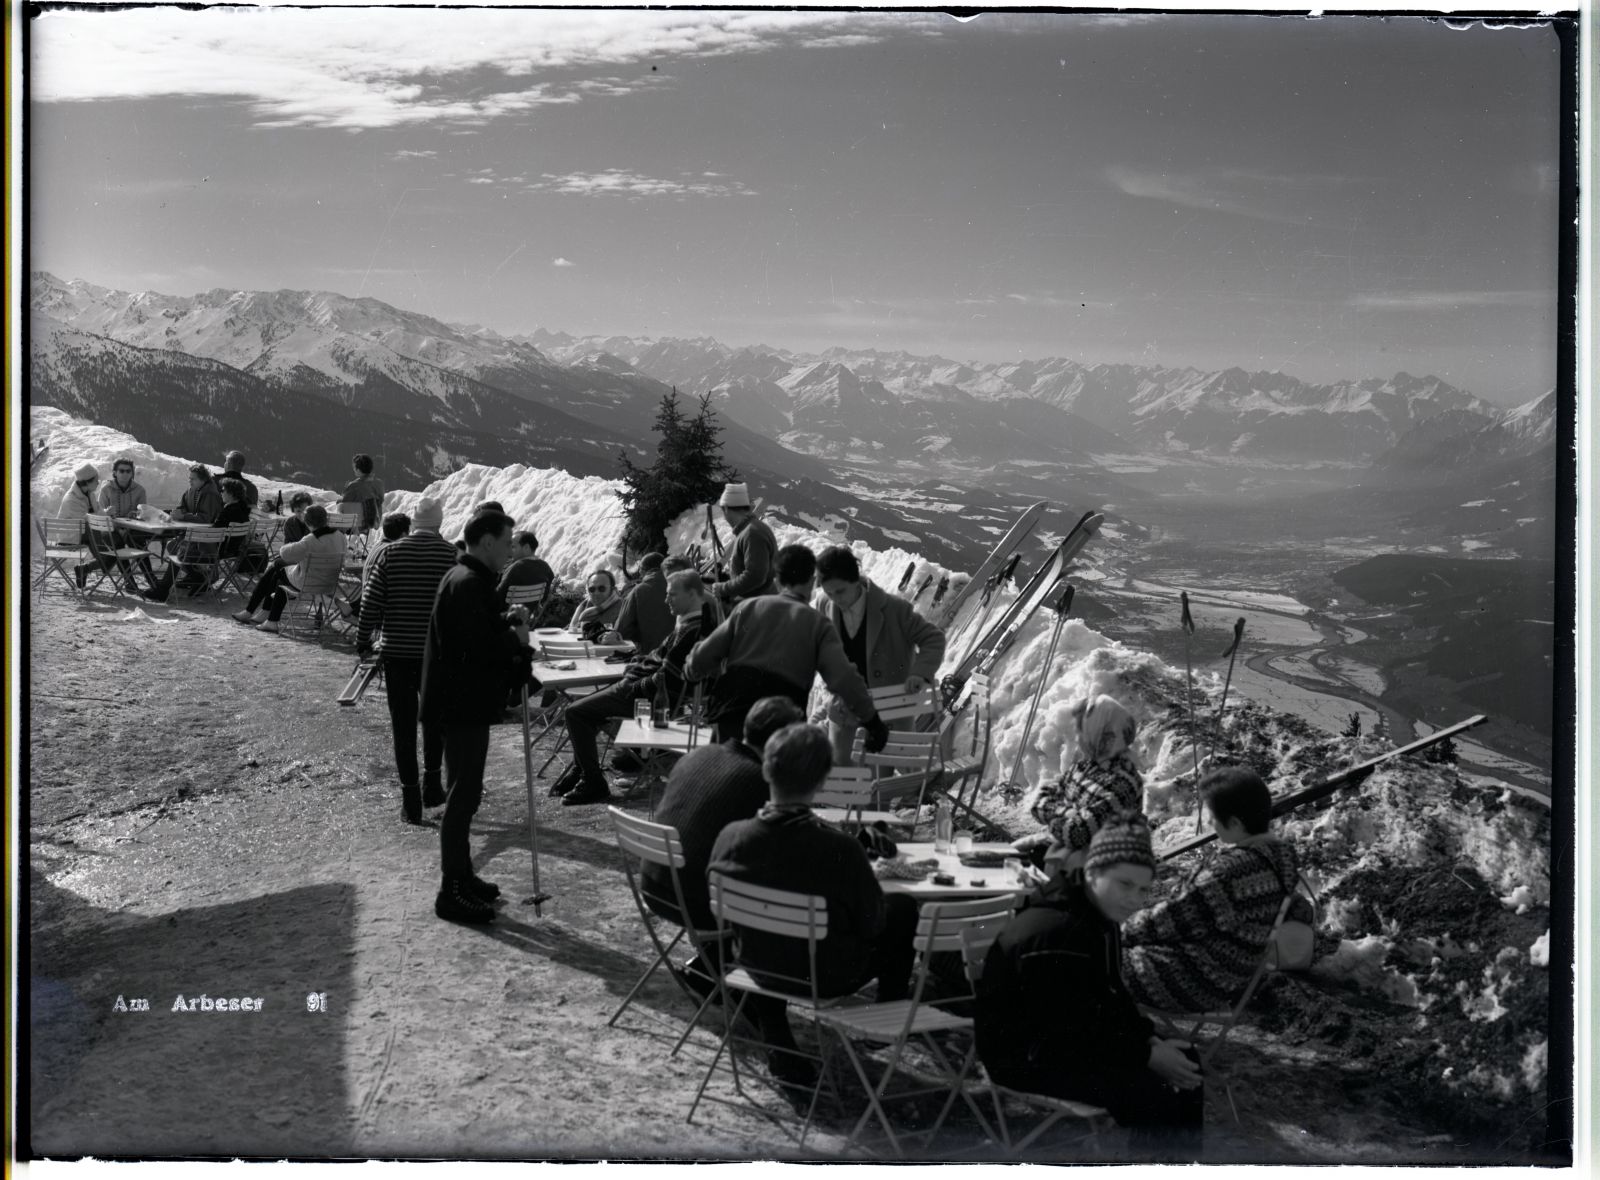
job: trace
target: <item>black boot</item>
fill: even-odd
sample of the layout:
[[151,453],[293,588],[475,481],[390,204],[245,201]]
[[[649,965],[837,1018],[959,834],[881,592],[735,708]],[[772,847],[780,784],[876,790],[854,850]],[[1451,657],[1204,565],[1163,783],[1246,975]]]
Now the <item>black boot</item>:
[[582,780],[582,770],[575,762],[567,767],[551,786],[548,792],[550,796],[555,797],[563,796],[578,788]]
[[498,885],[480,878],[475,874],[466,881],[467,890],[475,897],[486,902],[491,902],[500,896],[501,891]]
[[422,795],[420,789],[415,786],[402,785],[403,817],[408,824],[416,825],[421,823],[422,817]]
[[467,883],[470,879],[450,878],[445,880],[436,899],[435,914],[442,919],[468,924],[486,924],[493,921],[494,913],[492,906],[473,895]]
[[447,796],[437,774],[430,775],[425,772],[421,798],[422,806],[428,808],[435,808],[445,804]]

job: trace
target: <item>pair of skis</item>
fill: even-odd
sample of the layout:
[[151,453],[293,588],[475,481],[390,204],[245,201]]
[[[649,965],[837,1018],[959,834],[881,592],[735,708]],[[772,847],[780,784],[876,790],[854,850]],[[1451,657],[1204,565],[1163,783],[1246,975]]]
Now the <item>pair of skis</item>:
[[1054,596],[1062,593],[1070,563],[1097,533],[1105,518],[1103,513],[1092,510],[1085,513],[1062,540],[1046,564],[1037,571],[996,622],[978,639],[940,684],[950,713],[958,712],[965,705],[967,685],[974,673],[989,674],[1014,643],[1019,633],[1040,607]]

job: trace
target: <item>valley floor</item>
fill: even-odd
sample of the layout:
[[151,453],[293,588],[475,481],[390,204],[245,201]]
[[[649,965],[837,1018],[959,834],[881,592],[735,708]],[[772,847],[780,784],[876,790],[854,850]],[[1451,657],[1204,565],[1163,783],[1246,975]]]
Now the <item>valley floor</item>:
[[[85,606],[54,599],[30,606],[28,975],[31,993],[29,1137],[34,1154],[770,1158],[794,1155],[793,1141],[758,1114],[704,1106],[691,1127],[683,1118],[710,1053],[710,1036],[697,1036],[676,1060],[668,1052],[691,1009],[668,979],[654,980],[614,1029],[605,1020],[650,960],[602,808],[554,809],[537,783],[547,904],[542,919],[521,903],[529,891],[525,798],[517,728],[494,731],[487,796],[474,828],[479,873],[502,884],[507,899],[493,928],[473,931],[434,918],[437,828],[402,825],[381,696],[344,710],[332,703],[352,664],[350,654],[240,628],[220,606]],[[1437,1120],[1399,1088],[1385,1085],[1380,1036],[1394,1013],[1359,1010],[1348,995],[1279,980],[1262,1009],[1276,1035],[1244,1030],[1220,1062],[1207,1095],[1208,1152],[1213,1160],[1362,1163],[1527,1161],[1525,1135]],[[176,996],[263,997],[258,1013],[173,1012]],[[836,1156],[848,1126],[831,1120],[807,1143],[807,1155]],[[958,1126],[936,1150],[973,1148],[972,1134]],[[116,1012],[117,999],[148,998],[150,1012]]]

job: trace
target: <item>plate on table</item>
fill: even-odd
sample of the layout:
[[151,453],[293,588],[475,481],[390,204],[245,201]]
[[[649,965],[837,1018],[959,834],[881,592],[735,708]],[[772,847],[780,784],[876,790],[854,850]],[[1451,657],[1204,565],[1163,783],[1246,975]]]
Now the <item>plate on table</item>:
[[1019,858],[1019,854],[1008,846],[1005,851],[986,848],[975,848],[970,851],[958,854],[958,859],[962,865],[970,867],[1002,867],[1006,859]]

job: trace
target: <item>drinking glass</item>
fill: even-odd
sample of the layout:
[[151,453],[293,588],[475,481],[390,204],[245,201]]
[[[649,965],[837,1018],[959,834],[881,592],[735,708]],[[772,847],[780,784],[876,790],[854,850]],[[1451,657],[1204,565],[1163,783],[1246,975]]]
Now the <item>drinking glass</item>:
[[954,850],[958,855],[972,852],[973,844],[973,833],[968,830],[957,830],[954,835]]
[[640,724],[648,727],[651,721],[652,713],[651,702],[645,698],[634,701],[634,719]]

